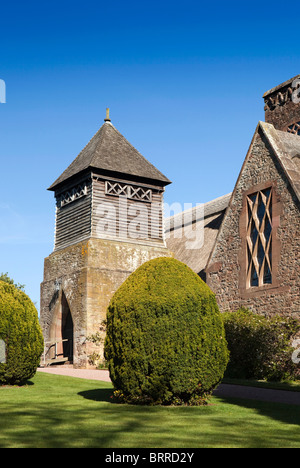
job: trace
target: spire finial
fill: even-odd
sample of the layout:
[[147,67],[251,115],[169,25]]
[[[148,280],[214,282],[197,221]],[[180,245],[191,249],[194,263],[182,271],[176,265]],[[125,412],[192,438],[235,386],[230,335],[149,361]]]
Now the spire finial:
[[103,120],[106,122],[111,122],[111,120],[109,116],[109,113],[110,109],[108,108],[106,108],[106,118]]

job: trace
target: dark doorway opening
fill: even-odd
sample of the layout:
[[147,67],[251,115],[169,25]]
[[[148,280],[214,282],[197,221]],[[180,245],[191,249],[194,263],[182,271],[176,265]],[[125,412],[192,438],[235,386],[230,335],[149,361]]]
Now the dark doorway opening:
[[66,297],[64,293],[62,293],[62,320],[61,324],[62,328],[62,339],[68,341],[63,341],[63,356],[68,358],[68,362],[73,363],[73,350],[74,330],[73,321],[71,313]]

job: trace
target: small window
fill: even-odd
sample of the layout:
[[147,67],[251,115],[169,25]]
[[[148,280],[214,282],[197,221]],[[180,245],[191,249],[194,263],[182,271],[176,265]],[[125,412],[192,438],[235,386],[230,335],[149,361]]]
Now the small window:
[[5,340],[0,339],[0,364],[5,364],[6,362],[6,345],[4,341]]
[[247,284],[248,287],[258,287],[272,283],[272,188],[260,191],[247,197]]
[[300,135],[300,122],[297,122],[293,124],[288,127],[287,132],[298,135]]

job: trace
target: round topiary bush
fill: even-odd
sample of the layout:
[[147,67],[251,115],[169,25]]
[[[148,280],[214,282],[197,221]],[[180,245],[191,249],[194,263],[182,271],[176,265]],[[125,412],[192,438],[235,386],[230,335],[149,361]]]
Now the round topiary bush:
[[0,378],[0,385],[22,385],[29,379],[33,377],[39,364],[44,345],[42,332],[39,324],[37,311],[34,305],[27,295],[13,286],[0,280],[0,337],[1,345]]
[[111,300],[107,315],[107,332],[105,342],[105,358],[108,362],[110,374],[115,390],[114,394],[121,401],[132,403],[161,404],[204,404],[207,398],[223,377],[229,358],[223,323],[214,295],[206,284],[186,265],[172,258],[158,258],[141,265],[119,288]]

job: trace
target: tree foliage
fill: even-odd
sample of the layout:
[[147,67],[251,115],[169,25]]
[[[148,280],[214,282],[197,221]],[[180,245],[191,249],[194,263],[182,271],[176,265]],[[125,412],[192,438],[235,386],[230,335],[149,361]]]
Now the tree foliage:
[[0,281],[0,339],[5,346],[5,362],[0,363],[0,385],[21,385],[34,375],[40,362],[40,357],[43,351],[43,338],[41,329],[39,324],[37,311],[33,303],[25,293],[7,282]]
[[0,281],[1,281],[5,282],[14,286],[18,289],[24,292],[25,285],[19,284],[20,283],[15,283],[13,279],[8,276],[8,273],[1,273],[0,276]]
[[107,331],[105,343],[105,357],[108,362],[111,378],[116,390],[115,394],[122,401],[133,403],[164,404],[204,404],[207,397],[218,384],[222,378],[228,362],[228,352],[223,323],[214,295],[206,284],[186,265],[172,258],[158,258],[145,263],[130,276],[117,291],[110,302],[107,315]]
[[278,315],[271,317],[256,314],[245,308],[242,308],[235,312],[227,312],[222,314],[230,353],[230,361],[226,373],[227,377],[253,379],[280,380],[296,378],[298,370],[297,366],[292,362],[292,354],[294,350],[291,344],[293,339],[300,330],[300,321],[295,319]]

